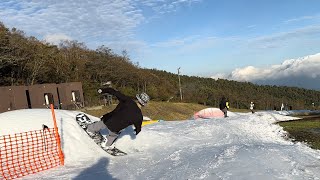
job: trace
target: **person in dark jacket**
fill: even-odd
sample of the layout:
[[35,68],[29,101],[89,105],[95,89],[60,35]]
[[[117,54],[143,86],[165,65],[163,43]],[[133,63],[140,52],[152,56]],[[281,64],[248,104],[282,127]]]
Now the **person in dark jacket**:
[[227,101],[225,97],[222,97],[219,105],[220,110],[224,113],[224,117],[227,117]]
[[101,145],[103,147],[110,147],[115,141],[119,135],[121,131],[131,125],[135,126],[134,132],[137,136],[141,130],[142,123],[143,117],[140,107],[148,105],[147,104],[150,99],[146,93],[136,94],[137,104],[134,100],[118,91],[111,88],[98,89],[98,93],[103,94],[107,93],[116,97],[119,101],[119,103],[114,110],[106,114],[101,117],[101,121],[94,122],[93,124],[88,125],[87,130],[88,134],[92,137],[96,135],[100,130],[105,129],[109,130],[106,141],[102,142]]
[[255,106],[253,102],[251,102],[250,105],[250,109],[253,115],[254,111],[254,106]]

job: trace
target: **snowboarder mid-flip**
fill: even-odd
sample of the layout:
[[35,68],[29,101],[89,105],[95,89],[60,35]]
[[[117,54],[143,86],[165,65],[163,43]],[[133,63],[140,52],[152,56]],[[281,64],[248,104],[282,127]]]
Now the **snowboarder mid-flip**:
[[143,119],[143,116],[140,108],[147,105],[148,101],[150,100],[149,96],[145,93],[137,94],[136,97],[138,102],[136,103],[134,100],[118,91],[117,91],[112,88],[101,88],[103,89],[98,89],[98,93],[103,94],[107,93],[115,96],[119,101],[119,103],[114,110],[106,114],[101,117],[101,121],[97,121],[91,124],[89,124],[86,130],[89,135],[93,137],[103,129],[107,129],[108,131],[107,139],[101,142],[101,146],[106,149],[110,147],[115,141],[119,135],[121,130],[126,128],[131,125],[135,126],[134,130],[136,135],[141,131],[141,127]]

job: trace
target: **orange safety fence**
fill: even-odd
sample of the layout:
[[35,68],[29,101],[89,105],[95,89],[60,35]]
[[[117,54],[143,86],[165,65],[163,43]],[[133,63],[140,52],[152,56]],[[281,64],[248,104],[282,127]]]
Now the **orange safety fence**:
[[57,129],[53,128],[43,128],[45,129],[13,134],[15,135],[6,135],[0,136],[0,179],[13,179],[36,173],[42,171],[61,165],[60,152],[61,150],[58,144],[59,139],[56,139]]
[[62,165],[64,165],[64,155],[61,148],[60,136],[58,130],[56,119],[54,109],[54,105],[52,104],[50,104],[51,111],[54,124],[55,134],[55,135],[57,142],[58,147],[59,157],[61,164]]

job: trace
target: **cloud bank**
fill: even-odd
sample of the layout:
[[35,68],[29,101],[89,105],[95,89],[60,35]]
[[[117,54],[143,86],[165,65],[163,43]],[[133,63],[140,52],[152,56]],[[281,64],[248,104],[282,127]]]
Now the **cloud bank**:
[[291,86],[304,88],[311,89],[315,89],[320,90],[320,53],[311,55],[296,59],[290,59],[286,60],[281,64],[268,67],[260,68],[249,66],[242,68],[238,68],[231,72],[231,74],[217,74],[210,77],[215,79],[220,78],[233,80],[245,82],[251,82],[259,84],[272,85]]

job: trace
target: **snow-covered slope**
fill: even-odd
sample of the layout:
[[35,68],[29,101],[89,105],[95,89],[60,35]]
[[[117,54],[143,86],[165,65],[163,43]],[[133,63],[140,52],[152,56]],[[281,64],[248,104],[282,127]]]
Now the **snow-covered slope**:
[[[56,110],[57,121],[62,141],[62,146],[65,156],[65,165],[33,175],[26,176],[22,179],[143,179],[264,179],[320,179],[320,151],[314,150],[301,143],[293,143],[285,138],[285,133],[279,125],[273,122],[293,119],[293,117],[280,115],[276,112],[259,112],[254,114],[228,112],[229,118],[223,118],[200,120],[172,121],[174,122],[165,121],[145,126],[137,137],[133,133],[132,127],[127,128],[121,135],[120,139],[116,142],[116,146],[129,154],[127,156],[119,157],[112,157],[100,149],[78,126],[75,121],[76,111]],[[43,123],[52,128],[53,124],[50,110],[44,109],[35,109],[33,110],[23,110],[8,112],[0,114],[0,120],[1,126],[0,135],[40,129]],[[94,121],[99,119],[90,116]]]

